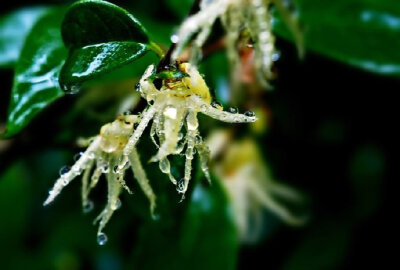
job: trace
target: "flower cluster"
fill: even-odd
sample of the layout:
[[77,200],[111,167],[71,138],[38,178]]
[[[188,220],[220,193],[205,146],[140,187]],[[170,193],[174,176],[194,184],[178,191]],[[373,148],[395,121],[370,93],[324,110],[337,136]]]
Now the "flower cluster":
[[[199,125],[197,117],[199,112],[218,120],[230,123],[245,123],[257,121],[254,113],[249,111],[243,114],[239,114],[237,109],[231,107],[229,112],[222,110],[222,106],[212,101],[209,89],[204,80],[196,68],[188,63],[176,63],[170,65],[169,69],[157,73],[154,65],[148,67],[137,86],[142,96],[149,104],[145,110],[138,115],[127,114],[121,115],[113,122],[105,125],[101,128],[100,134],[90,140],[87,150],[81,154],[74,165],[68,170],[61,170],[60,177],[56,182],[44,204],[46,205],[53,201],[63,188],[75,178],[82,174],[82,202],[84,210],[90,210],[92,204],[88,198],[91,189],[95,187],[101,175],[105,174],[108,185],[108,199],[106,207],[96,219],[99,223],[98,234],[98,240],[100,244],[105,243],[106,237],[102,230],[120,204],[119,198],[122,188],[131,193],[125,182],[124,177],[126,170],[130,168],[143,191],[149,200],[152,214],[154,214],[156,197],[150,185],[136,149],[136,145],[151,121],[150,137],[158,149],[158,153],[150,160],[159,163],[160,170],[167,175],[183,198],[191,178],[192,161],[197,151],[201,161],[201,167],[206,177],[210,181],[208,165],[209,151],[198,130]],[[170,163],[168,159],[169,155],[178,155],[184,153],[185,158],[184,177],[177,181],[170,171]]]
[[273,78],[272,65],[279,58],[279,54],[275,48],[275,38],[272,32],[272,22],[271,7],[276,6],[292,33],[298,45],[300,54],[302,54],[302,36],[296,21],[292,13],[285,6],[281,0],[202,0],[200,3],[200,11],[186,19],[180,27],[176,35],[173,36],[172,41],[177,43],[173,54],[173,58],[177,58],[190,38],[197,33],[191,45],[191,58],[190,62],[195,63],[201,58],[201,49],[210,34],[215,21],[220,18],[223,26],[226,32],[226,46],[229,58],[233,67],[237,67],[239,62],[238,47],[243,43],[249,46],[253,46],[255,55],[255,69],[260,82],[264,86],[269,86],[268,81]]

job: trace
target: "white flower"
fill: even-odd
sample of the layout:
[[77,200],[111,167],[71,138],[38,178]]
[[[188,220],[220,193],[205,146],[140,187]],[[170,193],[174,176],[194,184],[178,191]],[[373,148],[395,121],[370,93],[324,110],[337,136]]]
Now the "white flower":
[[[189,182],[191,178],[192,160],[197,150],[201,160],[201,168],[209,181],[209,170],[207,166],[209,155],[209,151],[198,131],[199,122],[198,124],[197,114],[202,113],[218,120],[231,123],[245,123],[257,121],[253,112],[247,112],[243,114],[225,112],[220,105],[211,102],[211,96],[208,88],[204,80],[196,68],[188,63],[177,64],[174,69],[159,74],[155,74],[155,67],[152,65],[148,68],[140,80],[139,87],[142,97],[145,98],[150,105],[143,113],[139,125],[130,138],[123,152],[126,157],[130,155],[146,127],[153,118],[153,121],[150,132],[151,137],[155,145],[159,148],[157,153],[152,159],[152,161],[158,161],[162,172],[168,174],[171,181],[177,185],[177,191],[184,195],[188,187]],[[176,155],[184,152],[186,157],[184,176],[181,180],[177,181],[170,172],[170,165],[168,159],[168,155]],[[119,166],[124,167],[128,159],[124,158]],[[156,79],[160,85],[158,90],[155,85]]]
[[62,169],[60,172],[60,178],[55,182],[54,186],[50,191],[44,205],[51,203],[67,184],[83,173],[82,180],[82,204],[84,211],[90,211],[94,204],[88,198],[90,191],[96,186],[101,175],[105,174],[107,181],[108,189],[107,202],[106,206],[99,216],[96,218],[95,222],[99,221],[98,235],[99,243],[103,244],[107,237],[101,232],[113,214],[121,205],[119,198],[122,188],[126,189],[131,194],[130,188],[126,185],[124,178],[125,171],[130,167],[141,188],[149,200],[151,212],[153,215],[156,204],[156,197],[149,183],[148,179],[140,161],[139,156],[135,148],[133,148],[128,157],[129,161],[124,168],[117,167],[122,156],[123,150],[134,128],[140,120],[140,117],[133,115],[121,115],[113,122],[105,125],[101,128],[100,134],[90,139],[88,148],[85,152],[80,154],[80,156],[72,167],[68,170]]
[[235,222],[238,229],[240,239],[245,242],[250,243],[258,241],[265,227],[265,223],[263,217],[264,210],[267,209],[287,223],[291,225],[302,225],[307,219],[307,215],[302,214],[296,214],[285,206],[285,202],[297,205],[301,204],[303,200],[302,196],[292,188],[273,179],[270,171],[267,165],[263,160],[255,142],[249,138],[242,139],[233,143],[230,140],[230,134],[225,130],[219,130],[212,133],[207,142],[211,149],[211,157],[222,154],[222,158],[213,166],[213,170],[224,186],[230,199],[233,209]]
[[259,80],[264,86],[268,86],[268,81],[273,78],[272,67],[273,63],[279,56],[275,48],[275,38],[272,31],[272,25],[271,6],[275,5],[291,32],[298,46],[299,54],[303,55],[302,40],[302,34],[293,15],[285,6],[282,0],[202,0],[200,4],[200,11],[186,19],[179,28],[174,38],[177,43],[171,58],[177,59],[185,46],[192,36],[196,34],[191,47],[191,53],[190,62],[195,64],[201,57],[201,49],[210,34],[215,21],[220,18],[226,32],[226,45],[229,58],[233,67],[237,68],[239,61],[238,47],[243,41],[250,45],[253,45],[255,54],[255,67]]

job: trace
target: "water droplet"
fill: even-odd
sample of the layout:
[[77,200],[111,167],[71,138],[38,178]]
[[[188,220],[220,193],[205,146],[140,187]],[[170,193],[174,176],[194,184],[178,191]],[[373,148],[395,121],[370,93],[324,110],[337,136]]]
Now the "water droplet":
[[97,236],[97,243],[102,246],[106,244],[108,240],[108,239],[107,235],[103,233],[99,233]]
[[251,111],[246,111],[244,114],[245,116],[250,117],[254,117],[255,115],[255,113]]
[[69,172],[71,168],[70,166],[64,166],[60,169],[59,174],[61,176],[63,176]]
[[235,107],[230,107],[228,108],[228,112],[229,112],[233,114],[237,114],[238,113],[238,109]]
[[113,171],[115,173],[119,173],[119,166],[115,165],[117,166],[114,166]]
[[90,159],[94,159],[95,158],[95,154],[93,152],[89,152],[88,155],[89,160]]
[[152,215],[152,219],[155,221],[157,221],[161,219],[161,217],[159,213],[155,213]]
[[122,207],[122,203],[120,199],[117,199],[115,203],[111,206],[112,210],[117,210],[121,208]]
[[140,83],[136,83],[135,86],[135,90],[139,92],[141,87]]
[[105,164],[102,164],[101,169],[103,174],[104,173],[108,173],[109,171],[109,165],[107,163],[103,163]]
[[177,43],[179,40],[179,36],[175,34],[173,34],[173,36],[172,34],[170,38],[172,43]]
[[159,161],[159,166],[160,170],[164,173],[169,173],[170,171],[170,163],[168,159],[166,158],[164,158]]
[[81,152],[78,152],[80,153],[75,154],[73,158],[74,161],[76,161],[80,159],[83,155],[85,153]]
[[94,203],[90,200],[86,200],[85,202],[84,200],[83,207],[83,211],[84,213],[88,213],[93,210],[94,206]]
[[186,179],[182,178],[177,182],[176,189],[177,191],[181,193],[184,191],[185,185],[185,180]]
[[69,182],[69,180],[67,179],[63,179],[62,184],[64,185],[62,186],[67,186]]
[[272,61],[276,62],[277,61],[280,59],[280,55],[281,56],[279,52],[276,52],[272,54]]
[[177,115],[177,109],[175,107],[171,106],[167,106],[164,111],[163,114],[169,118],[172,119],[176,119]]
[[222,104],[217,101],[213,101],[211,104],[211,106],[219,110],[223,110],[223,108]]
[[196,135],[195,140],[195,144],[199,144],[202,143],[202,137],[200,135]]

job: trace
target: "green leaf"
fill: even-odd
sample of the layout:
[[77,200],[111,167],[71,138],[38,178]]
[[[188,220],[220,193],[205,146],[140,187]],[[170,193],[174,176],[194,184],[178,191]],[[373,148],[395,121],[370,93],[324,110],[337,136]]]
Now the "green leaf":
[[[316,1],[296,0],[297,6],[299,13],[299,18],[304,28],[305,41],[306,48],[310,50],[363,69],[382,74],[400,76],[400,29],[400,6],[398,1],[384,0],[356,0],[352,1],[342,0],[333,1],[321,0]],[[278,19],[274,26],[275,31],[284,38],[288,39],[292,38],[284,23]]]
[[181,241],[181,253],[182,259],[187,263],[185,268],[196,269],[235,269],[238,249],[238,238],[236,228],[233,219],[233,214],[227,197],[219,181],[214,178],[211,186],[202,186],[201,183],[197,183],[191,196],[183,226],[183,235]]
[[134,16],[125,10],[113,4],[104,1],[94,0],[86,0],[78,2],[71,6],[66,15],[62,24],[62,35],[64,42],[68,48],[80,48],[89,45],[114,41],[133,41],[146,44],[150,42],[146,31],[144,28]]
[[57,78],[62,63],[66,55],[66,50],[62,42],[59,30],[64,13],[64,9],[58,8],[50,11],[39,20],[32,29],[27,38],[17,64],[14,78],[14,82],[8,112],[6,131],[1,137],[9,137],[16,134],[30,122],[38,113],[55,100],[64,95],[63,91],[60,89]]
[[80,88],[83,83],[89,80],[105,74],[132,62],[142,56],[148,51],[148,47],[144,44],[132,42],[107,42],[83,47],[71,51],[68,58],[61,71],[60,78],[60,83],[65,91],[69,93],[76,93]]
[[10,67],[14,65],[17,60],[23,45],[25,39],[32,27],[36,22],[49,8],[42,6],[33,6],[31,7],[23,8],[19,9],[7,14],[0,17],[0,67]]

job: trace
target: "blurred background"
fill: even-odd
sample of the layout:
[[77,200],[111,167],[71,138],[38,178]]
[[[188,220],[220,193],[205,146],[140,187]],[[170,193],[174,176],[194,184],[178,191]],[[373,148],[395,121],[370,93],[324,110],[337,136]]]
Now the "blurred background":
[[[160,220],[154,222],[149,215],[148,203],[134,181],[130,182],[135,195],[123,194],[121,206],[105,229],[109,239],[106,246],[98,246],[96,242],[96,227],[91,223],[105,203],[106,189],[104,183],[93,193],[94,211],[83,215],[80,205],[80,184],[77,179],[47,208],[42,204],[61,167],[73,163],[73,156],[81,150],[76,145],[76,138],[95,135],[101,126],[115,118],[117,106],[130,95],[134,85],[146,66],[156,58],[146,56],[129,69],[133,80],[112,80],[96,84],[83,93],[62,98],[48,107],[19,134],[7,140],[0,140],[0,269],[188,269],[279,269],[294,270],[376,268],[385,270],[394,258],[391,254],[396,250],[388,246],[396,234],[395,216],[390,216],[395,196],[390,194],[395,163],[395,134],[397,91],[400,87],[400,40],[400,4],[395,1],[362,0],[350,1],[334,1],[337,5],[322,1],[297,1],[300,13],[304,10],[303,26],[306,32],[306,56],[301,61],[297,55],[296,48],[278,28],[277,45],[281,55],[274,68],[277,76],[272,91],[261,90],[248,82],[243,87],[244,94],[234,97],[229,94],[229,67],[224,50],[218,50],[208,56],[200,67],[216,98],[226,106],[237,106],[242,111],[252,108],[261,119],[257,125],[232,127],[206,118],[200,118],[202,135],[216,146],[222,140],[210,140],[219,134],[229,142],[212,160],[213,184],[208,186],[200,171],[196,175],[186,200],[181,203],[175,189],[159,171],[157,165],[144,163],[157,196]],[[242,163],[229,163],[229,154],[239,157],[249,150],[243,163],[260,164],[263,179],[287,186],[301,194],[300,202],[279,202],[295,216],[307,217],[302,225],[293,226],[270,209],[249,201],[248,211],[257,213],[243,213],[237,200],[253,201],[252,193],[243,195],[241,186],[232,189],[226,182],[234,178]],[[13,37],[23,33],[34,21],[28,8],[23,23],[5,23],[7,14],[17,9],[41,5],[63,5],[69,1],[29,1],[15,0],[0,7],[0,75],[2,84],[0,94],[0,126],[4,128],[13,81],[13,63],[16,59],[9,47],[17,48],[23,44],[14,43]],[[170,38],[190,8],[191,0],[148,0],[144,1],[111,1],[131,11],[143,24],[156,41],[168,49]],[[153,154],[150,140],[145,140],[138,148],[144,162]],[[177,159],[174,166],[182,168],[182,161]],[[256,215],[255,225],[246,218]]]

